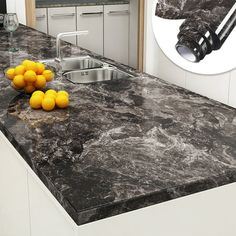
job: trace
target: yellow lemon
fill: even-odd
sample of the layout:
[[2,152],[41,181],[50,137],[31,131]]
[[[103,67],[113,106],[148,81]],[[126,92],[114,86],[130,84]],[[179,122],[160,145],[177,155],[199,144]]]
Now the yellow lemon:
[[13,80],[13,79],[15,76],[15,69],[13,68],[9,68],[6,72],[6,76],[9,80]]
[[49,94],[54,96],[56,99],[57,93],[55,90],[51,89],[50,89],[46,91],[45,95],[49,95]]
[[44,71],[45,69],[45,65],[42,63],[37,62],[36,64],[37,68],[37,72],[36,70],[37,75],[41,75]]
[[35,87],[31,84],[27,84],[25,88],[24,89],[25,92],[29,94],[33,93],[35,91]]
[[12,88],[14,88],[16,90],[20,90],[20,88],[16,87],[14,83],[12,81],[11,84]]
[[43,97],[40,95],[33,95],[35,96],[31,96],[30,100],[30,104],[31,108],[36,109],[40,109],[42,107],[42,103]]
[[46,111],[50,111],[54,109],[55,107],[55,100],[53,98],[49,97],[44,97],[43,101],[42,102],[42,108]]
[[32,61],[28,61],[25,66],[26,70],[29,71],[30,70],[31,72],[31,70],[35,72],[37,72],[37,64],[36,63]]
[[68,92],[67,92],[63,90],[57,92],[57,96],[62,95],[64,95],[68,97],[69,99],[69,95]]
[[44,97],[46,98],[47,97],[52,98],[55,102],[56,98],[53,94],[47,94],[46,96],[46,93]]
[[28,85],[34,86],[34,83],[30,82],[27,82],[26,80],[26,86],[30,86]]
[[56,98],[56,103],[57,107],[61,108],[62,109],[67,108],[69,104],[69,98],[65,95],[58,95]]
[[26,66],[28,62],[32,62],[31,61],[26,59],[27,60],[22,61],[22,63],[21,64],[25,66]]
[[44,97],[44,92],[43,92],[39,90],[35,91],[32,95],[32,96],[36,96],[37,95],[42,97],[43,99]]
[[25,66],[23,65],[19,65],[15,67],[15,75],[24,75],[25,71]]
[[32,83],[36,81],[37,77],[36,78],[36,74],[33,70],[29,70],[25,72],[24,77],[25,81],[28,82]]
[[54,77],[54,73],[50,70],[44,70],[43,74],[45,77],[47,82],[48,82],[52,81]]
[[36,80],[34,84],[34,85],[37,89],[41,89],[45,87],[46,85],[46,80],[44,76],[42,75],[38,75],[36,76]]
[[13,84],[19,89],[21,89],[25,87],[26,85],[24,78],[24,76],[22,75],[16,75],[13,80]]

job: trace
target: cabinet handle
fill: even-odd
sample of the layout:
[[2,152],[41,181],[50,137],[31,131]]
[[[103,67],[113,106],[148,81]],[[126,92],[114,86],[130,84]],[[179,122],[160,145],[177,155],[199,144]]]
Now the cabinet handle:
[[47,16],[45,15],[38,15],[40,16],[36,16],[37,21],[38,20],[43,19]]
[[123,10],[121,11],[109,11],[108,14],[111,15],[124,15],[125,13],[125,15],[130,13],[129,10]]
[[104,13],[102,12],[88,12],[84,13],[81,13],[81,16],[88,16],[97,15],[101,15]]
[[74,17],[75,15],[75,13],[70,13],[68,14],[54,14],[50,16],[53,18],[59,18],[70,17]]

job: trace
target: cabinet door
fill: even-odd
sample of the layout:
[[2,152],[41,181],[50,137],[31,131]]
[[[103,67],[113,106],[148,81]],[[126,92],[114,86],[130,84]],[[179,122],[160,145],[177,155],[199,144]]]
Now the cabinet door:
[[45,8],[37,8],[36,11],[36,29],[42,32],[47,33],[48,33],[47,26],[47,9]]
[[30,236],[30,226],[28,197],[27,176],[27,171],[16,155],[16,151],[5,142],[5,138],[0,131],[0,194],[0,236]]
[[[59,8],[49,8],[48,11],[48,28],[49,34],[55,37],[60,33],[65,32],[77,31],[76,30],[76,16],[75,7],[63,7]],[[67,37],[62,40],[64,40],[69,42],[73,44],[76,44],[76,36],[71,36],[73,37]]]
[[128,3],[123,5],[108,5],[104,6],[104,56],[112,59],[122,63],[128,65],[129,57],[129,7]]
[[80,30],[88,30],[89,34],[85,36],[82,36],[78,37],[78,46],[80,46],[92,51],[98,54],[103,55],[103,6],[87,6],[85,7],[77,7],[77,29]]

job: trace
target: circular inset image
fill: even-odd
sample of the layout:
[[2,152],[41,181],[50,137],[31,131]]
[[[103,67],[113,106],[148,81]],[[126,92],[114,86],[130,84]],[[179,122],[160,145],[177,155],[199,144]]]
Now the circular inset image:
[[177,65],[184,69],[194,73],[203,74],[218,74],[227,72],[236,68],[235,51],[236,53],[236,5],[235,0],[228,0],[220,1],[210,0],[206,1],[200,0],[155,0],[153,6],[152,18],[153,30],[156,40],[158,44],[166,56]]

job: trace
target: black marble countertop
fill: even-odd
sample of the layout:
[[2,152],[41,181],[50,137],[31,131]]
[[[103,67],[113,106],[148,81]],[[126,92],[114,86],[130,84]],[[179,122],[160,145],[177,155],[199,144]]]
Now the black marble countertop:
[[26,58],[37,59],[55,58],[55,39],[47,35],[25,27],[21,26],[15,34],[21,51],[12,55],[8,53],[8,34],[0,30],[0,43],[1,47],[0,60],[0,126],[1,130],[78,225],[90,222],[195,193],[231,183],[236,181],[236,110],[145,74],[136,73],[133,69],[98,56],[87,51],[68,44],[63,45],[67,56],[87,53],[103,60],[136,75],[133,79],[116,80],[87,85],[75,85],[63,79],[57,78],[49,87],[57,89],[64,89],[70,92],[71,100],[70,107],[66,110],[56,110],[52,112],[47,112],[31,110],[28,104],[29,97],[13,90],[3,75],[3,69]]
[[45,8],[58,7],[62,7],[81,6],[86,6],[103,5],[108,5],[125,4],[129,4],[129,0],[36,0],[36,8]]

